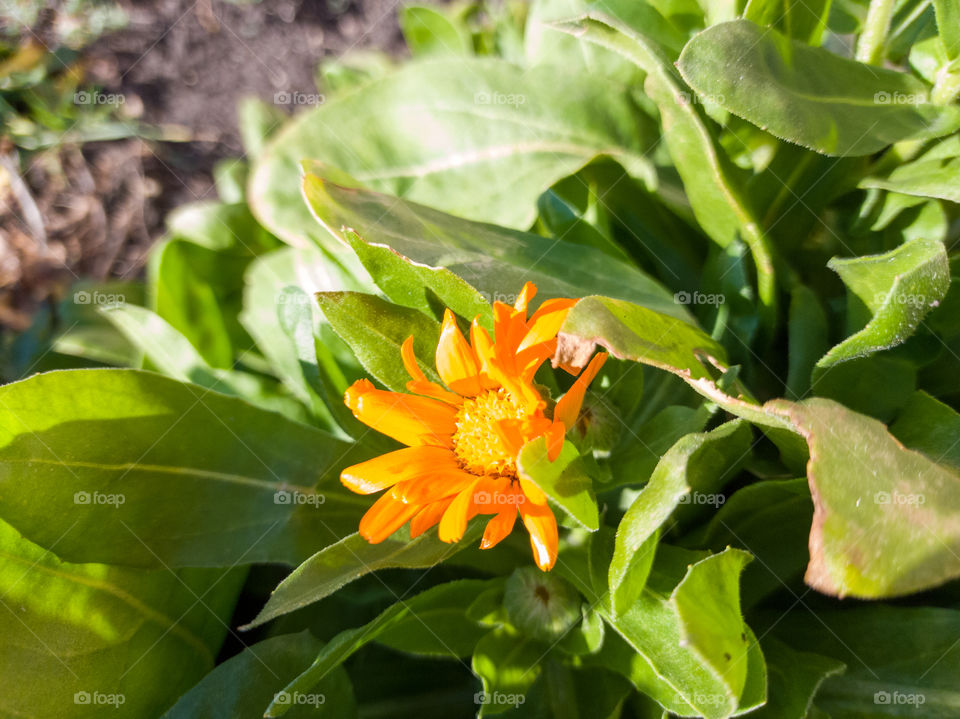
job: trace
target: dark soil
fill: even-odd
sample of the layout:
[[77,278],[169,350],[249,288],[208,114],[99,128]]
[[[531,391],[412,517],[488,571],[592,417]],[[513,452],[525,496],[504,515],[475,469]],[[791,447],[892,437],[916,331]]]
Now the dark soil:
[[[177,205],[215,197],[210,171],[219,158],[243,156],[236,119],[237,101],[250,94],[290,112],[303,109],[282,102],[293,94],[317,94],[316,69],[323,58],[370,47],[398,54],[403,46],[396,19],[397,0],[272,0],[227,2],[220,0],[157,0],[150,2],[120,1],[131,19],[124,29],[100,38],[82,52],[87,81],[107,93],[123,93],[125,112],[170,141],[135,139],[59,148],[21,161],[20,173],[44,226],[40,233],[11,194],[0,198],[0,326],[23,330],[39,303],[56,297],[77,277],[134,277],[140,272],[149,247],[163,232],[163,217]],[[45,38],[42,28],[24,32],[24,37]]]

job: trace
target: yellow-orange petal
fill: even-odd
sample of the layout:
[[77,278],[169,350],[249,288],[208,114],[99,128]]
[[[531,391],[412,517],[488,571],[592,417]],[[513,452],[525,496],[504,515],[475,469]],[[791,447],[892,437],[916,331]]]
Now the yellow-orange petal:
[[438,533],[441,541],[450,543],[459,541],[465,532],[469,518],[469,514],[473,500],[473,494],[481,478],[478,477],[458,493],[445,511],[440,521]]
[[451,496],[444,499],[430,503],[422,508],[412,519],[410,523],[410,535],[411,539],[415,538],[434,526],[439,522],[443,514],[455,497]]
[[546,301],[528,321],[529,329],[518,347],[518,353],[528,348],[544,342],[548,342],[556,337],[558,332],[575,301],[563,299],[556,299]]
[[406,505],[387,493],[380,497],[368,510],[361,519],[359,526],[359,532],[370,544],[376,544],[382,542],[401,527],[419,511],[420,507],[415,505]]
[[567,429],[573,427],[579,415],[587,386],[591,383],[608,357],[608,353],[602,352],[594,356],[588,365],[578,377],[568,392],[558,401],[554,411],[554,419],[564,424]]
[[537,293],[537,288],[532,282],[527,281],[524,285],[515,302],[514,309],[518,312],[523,313],[525,318],[529,303]]
[[450,449],[443,447],[422,445],[400,449],[349,467],[341,472],[341,481],[348,489],[359,494],[370,494],[388,488],[399,482],[412,480],[425,475],[433,474],[446,468],[456,470],[459,466],[456,456]]
[[558,531],[555,517],[549,506],[532,504],[528,502],[520,505],[519,508],[524,524],[530,535],[531,546],[536,564],[542,571],[549,571],[555,564],[558,552]]
[[544,492],[534,483],[530,479],[526,478],[521,475],[519,479],[520,486],[528,502],[536,505],[543,506],[547,504],[547,498]]
[[436,362],[437,370],[443,380],[453,391],[465,396],[474,396],[483,390],[480,380],[480,364],[473,350],[461,332],[451,311],[447,309],[444,313],[444,317],[436,353]]
[[456,463],[453,467],[438,467],[435,471],[426,473],[422,476],[397,484],[393,490],[393,495],[405,503],[424,504],[450,496],[459,492],[467,485],[476,480],[476,476],[459,468]]
[[517,509],[516,505],[512,505],[493,516],[488,522],[486,526],[481,544],[481,549],[488,549],[493,547],[509,535],[513,528],[517,514]]
[[456,429],[457,409],[434,399],[376,389],[369,380],[361,379],[354,383],[345,393],[345,403],[352,411],[355,417],[368,426],[409,446],[432,445],[453,448],[452,436]]
[[489,363],[495,356],[494,344],[486,329],[479,324],[479,314],[472,322],[470,330],[470,338],[471,346],[478,360],[480,368],[479,374],[481,383],[485,389],[492,389],[498,386],[498,382],[491,377]]
[[413,347],[413,336],[411,335],[403,343],[401,347],[401,356],[404,366],[412,379],[407,384],[407,389],[411,392],[434,398],[451,404],[458,405],[462,404],[462,396],[446,390],[438,384],[427,379],[417,361]]

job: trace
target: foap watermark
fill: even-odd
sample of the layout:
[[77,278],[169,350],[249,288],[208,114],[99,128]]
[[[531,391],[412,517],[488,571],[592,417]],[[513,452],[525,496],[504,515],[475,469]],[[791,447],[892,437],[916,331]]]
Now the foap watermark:
[[474,504],[478,506],[498,506],[503,507],[513,505],[517,506],[524,503],[527,499],[523,493],[491,492],[481,490],[474,493],[473,498]]
[[698,706],[716,706],[724,703],[730,699],[725,694],[710,694],[694,693],[694,704]]
[[304,693],[297,691],[293,692],[281,691],[274,695],[274,703],[287,706],[302,705],[317,707],[325,704],[326,699],[324,694],[318,693]]
[[291,92],[287,91],[280,91],[274,94],[274,103],[278,105],[313,106],[324,104],[326,99],[324,94],[316,93]]
[[721,94],[704,94],[693,92],[680,92],[675,94],[675,99],[678,105],[705,104],[709,104],[722,105],[725,101],[725,96]]
[[519,707],[525,703],[525,695],[517,693],[508,693],[497,691],[489,692],[485,691],[481,691],[474,694],[474,703],[478,705],[490,705]]
[[926,699],[924,693],[904,693],[897,691],[890,692],[886,691],[877,691],[874,695],[874,703],[877,705],[909,705],[918,707],[924,705]]
[[697,291],[692,292],[680,291],[674,294],[674,301],[676,304],[689,305],[709,305],[718,306],[725,303],[725,295],[720,293],[705,293]]
[[927,102],[929,99],[927,95],[922,93],[917,94],[898,92],[879,91],[874,94],[874,102],[881,105],[894,104],[915,104]]
[[925,294],[897,292],[895,293],[877,293],[874,298],[875,304],[880,305],[885,303],[891,305],[898,305],[918,308],[923,307],[935,307],[939,305],[939,300],[928,298]]
[[118,508],[125,503],[125,495],[120,493],[105,493],[97,491],[90,492],[86,491],[79,491],[74,494],[73,502],[77,505],[104,506],[111,506]]
[[695,491],[683,495],[678,501],[679,504],[689,504],[699,506],[708,506],[719,507],[725,503],[726,499],[723,494],[715,493],[706,493]]
[[883,491],[877,491],[874,496],[874,503],[880,505],[920,506],[925,503],[925,495],[917,493],[903,493],[896,491],[891,492]]
[[524,94],[493,92],[481,91],[474,94],[474,103],[478,105],[510,105],[516,107],[525,104],[526,98]]
[[79,290],[74,293],[73,300],[75,304],[82,305],[95,305],[107,307],[118,307],[125,304],[125,295],[118,293],[106,293],[98,291],[93,291]]
[[101,706],[111,706],[117,709],[125,703],[126,699],[124,694],[120,693],[104,693],[97,691],[90,692],[86,691],[79,691],[74,694],[73,699],[74,704],[78,705]]
[[117,93],[105,93],[98,91],[78,91],[74,93],[73,101],[76,105],[105,105],[120,106],[126,101],[124,95]]
[[508,293],[479,291],[478,293],[489,303],[500,302],[511,306],[515,304],[518,296],[518,293]]
[[274,504],[283,505],[311,505],[318,507],[325,503],[325,495],[309,492],[302,492],[298,490],[291,491],[282,489],[275,492],[273,498]]
[[275,299],[276,304],[281,305],[303,306],[311,303],[312,299],[310,295],[300,292],[288,292],[290,293],[280,292]]

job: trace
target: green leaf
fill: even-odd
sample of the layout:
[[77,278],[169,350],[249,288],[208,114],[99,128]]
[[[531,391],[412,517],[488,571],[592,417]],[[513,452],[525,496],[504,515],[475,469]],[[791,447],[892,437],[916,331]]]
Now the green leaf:
[[927,607],[895,607],[879,605],[846,607],[841,610],[818,610],[815,615],[808,612],[796,612],[784,618],[779,613],[769,621],[779,620],[773,634],[795,649],[837,659],[847,665],[846,673],[826,678],[816,695],[815,703],[832,717],[952,717],[960,701],[956,678],[960,663],[955,646],[956,638],[960,633],[960,612],[950,609]]
[[960,202],[960,136],[952,136],[937,143],[914,160],[897,165],[890,171],[881,175],[868,177],[860,182],[860,188],[878,188],[913,196],[944,199],[953,202]]
[[470,320],[479,315],[484,325],[492,329],[492,312],[489,302],[464,280],[446,268],[429,266],[413,262],[388,246],[368,243],[353,231],[344,228],[343,235],[377,285],[391,301],[402,306],[416,309],[439,320],[443,318],[443,308],[448,308],[465,319]]
[[[322,649],[323,643],[305,632],[276,636],[257,643],[219,665],[188,692],[164,715],[161,719],[192,719],[199,716],[208,719],[261,719],[264,709],[275,697],[276,690],[294,678]],[[287,716],[293,719],[308,717],[356,717],[357,709],[350,681],[345,671],[339,667],[334,669],[308,694],[291,698],[293,706]]]
[[692,325],[644,306],[603,296],[592,296],[581,299],[568,314],[559,334],[558,355],[565,363],[583,367],[597,343],[607,349],[614,357],[636,361],[673,372],[685,378],[703,378],[710,377],[698,357],[698,353],[706,353],[722,361],[725,357],[724,349],[705,333]]
[[529,280],[538,286],[538,298],[559,297],[576,297],[617,288],[618,295],[680,318],[688,317],[683,307],[674,302],[666,289],[633,266],[613,260],[601,251],[527,233],[462,219],[427,207],[373,192],[345,188],[313,175],[307,175],[304,181],[304,193],[313,212],[329,231],[340,237],[340,227],[350,227],[368,242],[387,246],[418,264],[446,268],[472,285],[488,301],[501,300],[511,305],[525,282]]
[[960,57],[960,2],[956,0],[934,0],[937,24],[940,36],[949,59],[954,60]]
[[480,523],[473,522],[460,543],[447,544],[440,541],[434,532],[429,532],[411,540],[405,528],[379,544],[371,544],[358,534],[352,534],[314,554],[283,580],[271,594],[267,604],[245,628],[252,628],[284,614],[297,610],[330,595],[344,585],[378,569],[389,568],[422,568],[431,567],[458,552],[480,535]]
[[44,547],[53,547],[66,561],[106,563],[139,567],[223,566],[268,561],[294,564],[353,530],[367,501],[345,490],[336,479],[341,468],[365,456],[362,451],[325,433],[235,399],[150,373],[133,370],[75,370],[46,373],[0,388],[0,404],[6,410],[0,421],[0,512],[25,536]]
[[828,266],[838,273],[849,291],[851,320],[866,309],[871,317],[865,327],[834,347],[818,361],[816,367],[820,371],[833,365],[898,345],[910,337],[922,320],[945,296],[950,283],[950,271],[945,246],[936,240],[915,239],[885,254],[849,259],[832,259]]
[[826,26],[831,6],[831,0],[817,0],[802,5],[792,4],[785,5],[781,0],[748,0],[743,13],[744,18],[758,25],[771,27],[804,44],[819,45]]
[[771,403],[794,423],[808,441],[811,460],[807,471],[815,508],[810,538],[810,561],[806,575],[807,584],[830,595],[872,598],[902,595],[933,587],[960,575],[960,530],[955,519],[960,508],[960,475],[955,468],[939,463],[900,444],[882,423],[854,412],[830,400],[814,399],[796,404],[780,402]]
[[792,399],[803,397],[810,392],[812,374],[817,361],[829,349],[827,316],[816,294],[804,285],[797,285],[792,289],[789,313],[788,336],[788,357],[789,365],[786,383],[786,395]]
[[406,43],[415,57],[438,55],[466,56],[472,54],[472,45],[470,35],[434,7],[419,5],[406,5],[399,11],[399,21]]
[[542,671],[544,659],[550,649],[549,645],[539,640],[522,635],[508,627],[500,627],[490,632],[479,641],[474,652],[472,662],[473,671],[482,681],[483,690],[474,699],[480,706],[479,717],[503,713],[525,703],[527,693]]
[[321,310],[333,329],[351,348],[366,371],[393,391],[405,392],[407,383],[411,378],[402,364],[401,345],[411,334],[414,339],[414,352],[424,373],[430,381],[441,382],[435,368],[435,355],[440,333],[440,326],[438,322],[418,311],[390,303],[375,296],[356,292],[320,292],[316,296]]
[[645,92],[656,104],[661,116],[664,138],[675,166],[682,179],[688,200],[699,223],[709,237],[723,248],[739,238],[748,244],[755,263],[765,324],[771,325],[775,319],[776,290],[772,250],[742,192],[742,183],[707,127],[705,114],[690,98],[672,63],[654,38],[638,32],[608,17],[591,13],[578,20],[556,25],[558,29],[619,53],[633,62],[648,74],[644,86]]
[[742,579],[742,602],[746,607],[754,606],[761,599],[774,592],[797,585],[802,592],[801,578],[809,559],[808,542],[813,514],[813,507],[806,478],[784,480],[760,481],[742,488],[730,497],[698,535],[694,545],[708,548],[718,552],[729,546],[737,547],[748,551],[758,560],[745,567]]
[[[607,598],[597,608],[608,624],[624,642],[616,641],[608,632],[603,650],[596,661],[625,675],[642,691],[658,701],[665,709],[683,715],[697,714],[710,719],[728,717],[757,705],[765,692],[765,672],[759,646],[743,620],[739,608],[738,576],[750,556],[741,550],[730,549],[697,561],[694,554],[674,550],[663,555],[662,545],[649,585],[626,613],[614,616]],[[568,563],[558,565],[566,573],[581,573],[582,569]]]
[[[446,622],[450,612],[459,609],[462,614],[471,599],[490,586],[490,582],[482,580],[462,580],[439,585],[423,592],[408,600],[397,597],[398,601],[366,625],[339,633],[326,644],[316,657],[312,664],[287,684],[282,691],[288,694],[307,693],[324,677],[366,644],[399,627],[411,626],[415,622],[419,622],[430,632],[435,615],[439,615],[441,622]],[[437,641],[444,646],[446,655],[456,657],[469,653],[477,640],[459,631],[448,637],[455,642],[454,646],[446,646],[443,637],[437,636]],[[285,702],[274,699],[265,713],[265,717],[282,717],[291,706],[289,701]],[[393,642],[398,637],[395,632]]]
[[[311,236],[326,243],[300,199],[300,161],[314,158],[348,173],[364,186],[465,217],[515,227],[528,227],[534,220],[536,199],[545,187],[580,168],[597,155],[608,154],[650,174],[651,163],[643,157],[653,137],[644,136],[635,105],[626,91],[595,76],[567,74],[559,85],[551,68],[526,70],[499,59],[444,59],[411,63],[398,71],[306,112],[286,127],[256,161],[250,184],[250,203],[264,226],[294,245]],[[374,237],[354,227],[364,238]]]
[[763,641],[763,651],[767,664],[769,690],[766,704],[750,716],[759,719],[804,719],[808,717],[819,689],[827,678],[844,673],[847,665],[835,659],[810,652],[797,651],[768,635]]
[[612,607],[617,614],[625,613],[642,592],[650,569],[656,540],[652,540],[678,507],[686,502],[695,507],[702,500],[716,498],[714,504],[722,504],[723,498],[717,493],[725,479],[731,478],[748,453],[752,439],[746,425],[737,419],[708,433],[686,435],[664,454],[646,485],[628,509],[617,530],[614,552],[608,575]]
[[921,391],[913,394],[902,412],[890,427],[890,432],[908,448],[921,452],[937,463],[945,464],[956,470],[960,470],[960,444],[956,441],[960,433],[960,415],[955,410],[926,393]]
[[762,28],[744,19],[710,27],[690,40],[680,57],[678,67],[685,80],[702,96],[780,138],[827,155],[844,156],[873,154],[896,142],[911,139],[929,139],[951,133],[960,126],[960,108],[930,104],[926,85],[908,74],[865,65],[830,52],[790,40],[773,29]]
[[548,458],[545,440],[541,437],[526,444],[517,457],[518,471],[523,478],[530,481],[542,490],[551,502],[578,523],[590,531],[596,531],[599,527],[599,517],[596,499],[593,492],[593,482],[586,472],[580,456],[572,442],[565,441],[558,457],[552,463]]
[[214,666],[245,571],[210,570],[144,571],[89,563],[71,564],[21,537],[14,528],[0,520],[0,593],[5,611],[0,612],[0,672],[17,680],[6,683],[0,701],[0,715],[30,718],[109,716],[128,719],[159,715]]

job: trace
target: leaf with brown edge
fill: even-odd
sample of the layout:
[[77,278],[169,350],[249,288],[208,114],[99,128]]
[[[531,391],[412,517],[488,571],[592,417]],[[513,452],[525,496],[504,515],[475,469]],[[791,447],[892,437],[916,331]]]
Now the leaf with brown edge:
[[873,598],[899,596],[935,587],[960,575],[960,472],[902,444],[881,422],[853,411],[834,401],[818,398],[799,403],[776,401],[766,405],[790,420],[807,441],[810,452],[807,474],[814,503],[814,514],[809,541],[810,557],[805,579],[809,585],[828,595]]

